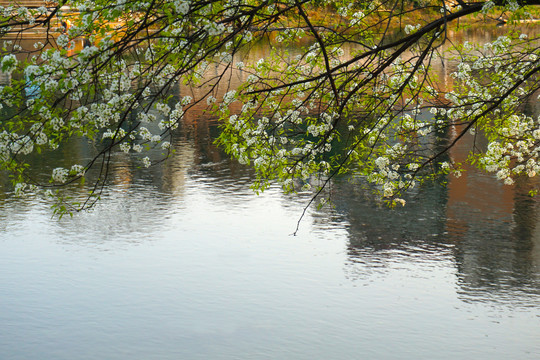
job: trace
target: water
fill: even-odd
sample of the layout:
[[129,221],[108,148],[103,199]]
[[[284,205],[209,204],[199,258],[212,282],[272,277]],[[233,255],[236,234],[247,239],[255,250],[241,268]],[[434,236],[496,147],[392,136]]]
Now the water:
[[[485,174],[469,173],[465,183],[423,186],[409,201],[408,207],[394,211],[379,207],[360,187],[345,179],[337,179],[331,190],[335,208],[308,212],[297,236],[290,236],[310,195],[288,196],[273,188],[259,197],[250,190],[251,171],[228,161],[204,135],[212,132],[216,124],[208,123],[179,137],[177,154],[161,167],[143,170],[128,166],[129,156],[117,156],[113,184],[94,211],[52,221],[49,207],[38,199],[15,199],[9,194],[1,201],[0,270],[0,352],[2,359],[127,359],[239,359],[423,358],[534,359],[540,355],[540,237],[537,230],[538,202],[520,194],[519,186],[507,188]],[[456,195],[457,184],[467,197]]]
[[[249,188],[253,173],[226,158],[211,142],[218,131],[216,124],[200,115],[186,120],[175,137],[177,152],[168,162],[148,169],[137,169],[135,155],[115,154],[111,184],[94,210],[59,220],[53,219],[47,203],[39,198],[15,199],[5,185],[0,200],[0,359],[251,359],[536,359],[540,358],[540,235],[538,200],[526,196],[533,183],[522,182],[506,187],[492,177],[472,170],[460,178],[448,178],[448,185],[426,184],[409,197],[407,206],[393,211],[379,206],[355,179],[337,178],[328,191],[335,207],[309,210],[296,237],[291,235],[311,194],[284,195],[274,187],[258,197]],[[65,151],[82,159],[89,154],[89,144],[73,143]],[[450,154],[459,162],[470,145],[464,143]]]

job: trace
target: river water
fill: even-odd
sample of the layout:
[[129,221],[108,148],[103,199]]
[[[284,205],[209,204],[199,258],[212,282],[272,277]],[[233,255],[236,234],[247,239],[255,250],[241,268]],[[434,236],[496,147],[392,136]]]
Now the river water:
[[[471,170],[459,178],[449,177],[447,185],[426,184],[409,197],[406,207],[394,210],[380,207],[354,178],[336,178],[329,191],[334,207],[308,210],[297,236],[291,236],[310,194],[284,195],[275,187],[258,196],[248,188],[254,176],[250,170],[228,159],[212,142],[219,132],[218,125],[203,114],[194,114],[183,123],[175,137],[176,152],[169,161],[147,169],[138,168],[140,159],[121,153],[115,154],[112,180],[98,205],[91,211],[55,220],[47,202],[39,198],[15,198],[5,184],[0,197],[0,359],[471,359],[538,359],[540,355],[540,226],[538,200],[526,195],[533,184],[522,181],[506,187],[489,175]],[[71,143],[59,156],[75,156],[83,160],[91,152],[89,143]],[[450,154],[458,161],[463,158],[470,146],[465,141]]]

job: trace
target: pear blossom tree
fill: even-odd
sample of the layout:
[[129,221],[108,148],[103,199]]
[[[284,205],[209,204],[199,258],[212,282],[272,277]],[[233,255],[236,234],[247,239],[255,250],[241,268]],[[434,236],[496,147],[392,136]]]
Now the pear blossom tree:
[[[221,119],[221,134],[217,142],[236,160],[255,169],[254,189],[260,192],[276,181],[288,192],[314,187],[314,200],[336,174],[356,173],[375,185],[379,197],[392,205],[405,203],[401,196],[418,184],[441,174],[460,175],[463,165],[450,161],[446,153],[468,133],[480,134],[489,140],[486,148],[472,147],[469,160],[510,185],[519,176],[535,177],[540,171],[540,119],[524,112],[524,103],[538,100],[540,49],[539,37],[515,31],[513,24],[537,18],[538,0],[510,1],[445,1],[407,2],[403,0],[358,1],[190,0],[61,0],[46,7],[28,8],[16,3],[0,8],[1,72],[10,79],[0,87],[0,167],[11,174],[16,193],[45,191],[56,200],[59,213],[86,209],[96,202],[108,181],[112,154],[118,151],[135,154],[143,167],[153,166],[171,154],[175,130],[191,107],[205,105],[210,113]],[[487,44],[453,43],[447,33],[464,29],[460,22],[471,17],[482,22],[505,18],[508,33]],[[86,163],[53,164],[52,152],[73,138],[84,138],[99,144],[97,152]],[[454,62],[453,89],[443,89],[433,67],[436,62]],[[64,198],[64,186],[85,181],[88,192],[81,202]],[[244,59],[250,48],[263,40],[268,45],[267,57],[253,60]],[[178,84],[200,89],[198,98],[187,96],[171,99],[171,93]],[[229,88],[231,71],[243,72],[245,81],[239,88]],[[30,158],[49,164],[50,174],[35,172]],[[26,35],[39,30],[42,35],[31,47],[23,45]],[[162,150],[156,158],[154,149]]]

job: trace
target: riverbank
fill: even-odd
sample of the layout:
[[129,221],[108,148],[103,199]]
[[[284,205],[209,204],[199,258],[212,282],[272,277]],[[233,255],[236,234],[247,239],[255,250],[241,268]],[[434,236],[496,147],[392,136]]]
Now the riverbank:
[[[270,26],[263,21],[259,25],[256,20],[250,28],[251,31],[278,32],[290,29],[299,29],[310,30],[310,26],[320,31],[354,31],[353,25],[357,20],[361,20],[363,24],[362,29],[368,29],[374,31],[394,32],[407,26],[421,26],[429,23],[435,19],[442,17],[440,6],[427,6],[423,8],[405,7],[396,10],[392,10],[380,7],[367,14],[353,10],[346,14],[332,6],[318,6],[305,4],[301,15],[298,11],[288,10],[271,22]],[[27,39],[42,39],[48,36],[57,37],[61,32],[60,25],[63,19],[75,19],[80,12],[67,6],[62,6],[59,13],[61,16],[55,15],[50,26],[36,25],[16,25],[2,36],[7,39],[22,36]],[[518,20],[509,18],[500,12],[492,11],[487,14],[471,14],[447,23],[451,30],[457,30],[462,27],[475,26],[502,26],[510,23],[529,24],[536,24],[540,22],[540,18],[534,18]],[[30,8],[34,8],[39,4],[45,4],[45,1],[32,1]],[[55,11],[54,7],[46,6],[49,13],[41,17],[49,16]],[[302,18],[305,14],[309,20],[309,24]],[[0,6],[5,6],[6,1],[0,1]],[[457,8],[451,8],[449,12],[455,12]]]

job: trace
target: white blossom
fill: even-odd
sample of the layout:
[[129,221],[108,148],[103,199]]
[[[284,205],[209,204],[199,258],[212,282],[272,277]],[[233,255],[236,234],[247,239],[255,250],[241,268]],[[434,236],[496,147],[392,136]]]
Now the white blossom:
[[147,168],[151,166],[151,162],[149,158],[150,157],[144,157],[142,160],[144,166]]
[[55,182],[61,183],[65,183],[67,180],[69,173],[68,169],[63,168],[61,167],[57,167],[59,168],[55,168],[52,173],[52,180]]

